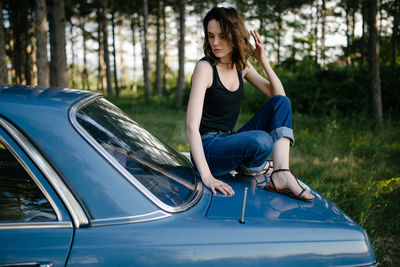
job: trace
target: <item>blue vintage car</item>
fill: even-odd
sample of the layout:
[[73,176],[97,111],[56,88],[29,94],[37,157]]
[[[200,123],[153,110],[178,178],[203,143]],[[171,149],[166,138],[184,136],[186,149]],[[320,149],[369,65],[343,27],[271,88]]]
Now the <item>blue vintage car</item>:
[[367,233],[333,204],[313,189],[309,188],[316,197],[313,202],[303,202],[256,187],[250,178],[230,176],[222,177],[235,189],[234,196],[214,195],[204,186],[187,158],[176,152],[140,126],[99,94],[69,89],[17,86],[1,86],[0,91],[0,266],[140,266],[144,265],[185,266],[376,266],[376,260]]

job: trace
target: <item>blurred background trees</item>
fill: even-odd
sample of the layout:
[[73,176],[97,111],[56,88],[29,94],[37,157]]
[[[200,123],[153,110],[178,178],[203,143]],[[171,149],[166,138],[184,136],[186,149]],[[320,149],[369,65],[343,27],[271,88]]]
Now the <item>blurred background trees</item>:
[[[88,90],[98,90],[111,97],[127,92],[142,96],[149,102],[155,97],[164,98],[179,108],[187,102],[190,73],[194,63],[193,54],[201,58],[202,36],[201,19],[210,8],[218,4],[237,7],[249,28],[258,29],[263,38],[268,55],[280,76],[297,110],[304,113],[337,113],[359,112],[372,115],[377,121],[382,121],[385,114],[393,114],[400,109],[400,92],[397,80],[399,76],[399,24],[400,2],[393,0],[233,0],[228,1],[208,0],[203,1],[159,0],[126,1],[118,0],[34,0],[0,0],[0,83],[10,83],[78,88]],[[250,90],[244,109],[250,110],[259,105],[260,96]],[[329,45],[327,38],[345,40],[338,45]]]

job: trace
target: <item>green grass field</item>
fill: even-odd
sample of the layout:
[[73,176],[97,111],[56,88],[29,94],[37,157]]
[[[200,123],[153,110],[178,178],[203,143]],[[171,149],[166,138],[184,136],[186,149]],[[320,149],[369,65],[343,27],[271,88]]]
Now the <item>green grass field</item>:
[[[371,240],[378,260],[382,266],[400,266],[400,121],[386,119],[383,128],[376,128],[370,118],[349,117],[343,118],[320,117],[298,114],[293,114],[293,124],[297,143],[291,148],[291,168],[296,175],[300,177],[327,198],[336,204],[366,230]],[[122,109],[132,118],[144,127],[152,132],[172,147],[179,151],[189,151],[189,147],[185,133],[185,109],[176,109],[166,102],[160,101],[155,101],[149,104],[132,97],[125,97],[110,100]],[[238,124],[238,128],[250,118],[252,114],[241,114]]]

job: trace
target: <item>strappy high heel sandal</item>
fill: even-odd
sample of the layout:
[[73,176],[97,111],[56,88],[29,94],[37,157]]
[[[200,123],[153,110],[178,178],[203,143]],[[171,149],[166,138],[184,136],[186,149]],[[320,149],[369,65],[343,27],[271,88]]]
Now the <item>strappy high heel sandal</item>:
[[[266,174],[262,174],[258,176],[254,176],[252,179],[254,182],[256,186],[263,188],[263,187],[268,185],[269,183],[270,177],[271,176]],[[262,176],[262,180],[260,181],[256,178],[260,176],[261,176]]]
[[309,199],[302,197],[303,193],[307,191],[307,190],[302,187],[298,181],[296,177],[295,178],[295,179],[298,184],[302,189],[302,191],[297,195],[287,189],[281,190],[277,189],[273,180],[273,174],[277,172],[287,171],[290,172],[292,171],[289,169],[277,169],[272,172],[269,178],[270,182],[268,185],[264,186],[264,189],[268,191],[272,191],[286,195],[292,198],[304,201],[308,201],[309,202],[313,200],[314,199]]
[[261,175],[267,174],[273,167],[273,163],[272,160],[267,160],[264,169],[257,173],[251,173],[246,170],[245,170],[241,168],[238,171],[239,174],[246,176],[251,176],[255,177]]

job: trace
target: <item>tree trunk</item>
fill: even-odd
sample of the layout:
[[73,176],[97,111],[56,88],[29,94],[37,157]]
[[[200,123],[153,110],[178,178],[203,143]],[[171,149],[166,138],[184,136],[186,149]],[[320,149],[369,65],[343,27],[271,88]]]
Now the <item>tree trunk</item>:
[[281,60],[281,56],[280,52],[281,46],[281,40],[282,22],[281,13],[279,13],[277,19],[277,36],[276,34],[277,42],[277,63],[280,64]]
[[136,46],[135,29],[135,23],[133,20],[131,23],[132,36],[133,52],[133,79],[132,88],[132,92],[135,93],[137,92],[137,73],[136,56]]
[[321,43],[320,48],[321,52],[321,65],[324,69],[325,65],[325,39],[326,21],[326,7],[325,0],[322,0],[321,13]]
[[176,91],[175,105],[176,107],[180,107],[182,106],[183,98],[185,83],[184,69],[185,57],[185,1],[183,0],[179,0],[179,46],[178,44],[179,52],[179,60],[178,81]]
[[161,98],[162,94],[162,88],[161,71],[162,73],[161,64],[161,26],[162,14],[163,2],[159,0],[158,0],[157,11],[157,20],[156,25],[157,29],[156,46],[156,91],[157,93]]
[[100,90],[104,93],[106,82],[105,66],[104,57],[104,46],[103,35],[104,31],[103,28],[104,24],[101,18],[102,18],[102,14],[101,7],[98,7],[97,13],[98,33],[98,45],[99,43],[98,57],[99,61],[98,62],[98,77],[97,90]]
[[392,58],[391,62],[392,66],[395,66],[397,62],[397,49],[398,43],[397,44],[398,37],[399,19],[400,13],[399,15],[400,4],[396,0],[393,4],[393,14],[394,20],[393,22],[391,42],[392,44]]
[[113,56],[113,67],[114,83],[115,87],[116,97],[119,97],[119,90],[118,81],[117,70],[116,55],[115,36],[115,16],[113,11],[112,14],[111,20],[112,30],[112,38]]
[[366,29],[368,26],[368,11],[367,4],[364,0],[361,5],[362,5],[362,27],[361,46],[361,64],[364,65],[366,60]]
[[106,10],[107,4],[105,0],[103,3],[101,14],[101,20],[103,32],[103,41],[104,55],[103,53],[106,69],[106,73],[107,91],[107,95],[110,97],[114,97],[114,91],[112,86],[111,71],[109,54],[108,39],[108,30],[106,16]]
[[70,72],[70,76],[71,86],[72,88],[76,88],[77,87],[77,83],[75,79],[77,75],[76,76],[77,69],[76,71],[75,57],[76,59],[75,48],[75,42],[76,40],[74,36],[74,31],[73,20],[75,20],[71,18],[70,31],[70,44],[71,52],[70,50],[71,59],[71,63],[69,68]]
[[10,26],[12,32],[11,51],[12,62],[13,70],[13,83],[20,84],[26,84],[25,73],[26,64],[25,59],[27,55],[26,51],[27,47],[27,41],[26,33],[28,30],[28,24],[27,20],[28,16],[27,9],[21,8],[18,3],[14,2],[10,2],[10,10],[9,14]]
[[82,33],[83,40],[82,40],[83,60],[83,64],[82,83],[82,89],[85,90],[90,90],[89,80],[88,79],[87,60],[87,47],[86,42],[88,38],[88,34],[86,30],[85,31],[86,20],[85,18],[81,18],[80,21],[80,26]]
[[64,5],[64,0],[59,1],[53,1],[52,13],[53,25],[54,27],[52,28],[53,32],[50,36],[54,38],[51,44],[55,46],[52,52],[51,59],[54,63],[53,68],[54,66],[56,70],[55,77],[55,86],[60,87],[68,87],[68,75],[66,55],[66,42],[65,27],[66,23]]
[[46,87],[50,85],[49,80],[49,65],[47,51],[47,21],[46,0],[36,0],[35,21],[36,44],[37,46],[37,58],[36,62],[38,71],[38,85],[41,86],[46,86]]
[[149,59],[148,38],[148,15],[149,17],[148,10],[148,0],[144,0],[143,3],[144,10],[143,15],[143,34],[142,38],[143,54],[143,71],[144,81],[145,97],[146,101],[150,101],[151,99],[151,89],[150,70]]
[[4,25],[2,12],[3,10],[2,1],[0,1],[0,49],[0,84],[8,84],[8,77],[7,64],[7,60],[5,48],[5,36],[3,26]]
[[345,15],[346,21],[346,35],[347,47],[348,49],[351,45],[350,28],[350,20],[351,22],[350,9],[348,8],[347,7],[345,11],[346,13],[346,17]]
[[121,88],[122,87],[126,87],[126,74],[125,59],[125,55],[123,45],[125,41],[124,39],[124,35],[122,29],[123,28],[124,16],[120,14],[118,17],[118,23],[119,27],[118,30],[118,34],[119,44],[118,53],[120,60],[120,68],[119,66],[120,72],[120,77],[119,79]]
[[[26,25],[27,27],[24,33],[25,37],[24,37],[26,45],[25,52],[26,54],[24,58],[24,69],[25,81],[27,85],[32,85],[33,59],[33,46],[34,41],[33,36],[33,29],[31,28],[32,24],[31,21],[27,20],[27,24]],[[32,17],[29,14],[28,17]]]
[[164,69],[162,76],[162,82],[166,91],[170,90],[169,89],[169,83],[167,77],[168,72],[167,55],[167,23],[165,11],[165,5],[164,5],[162,10],[163,30],[163,51],[164,51],[162,59],[163,71]]
[[346,3],[347,6],[345,10],[346,14],[346,35],[347,45],[346,43],[347,49],[347,54],[346,61],[347,65],[350,65],[351,64],[351,60],[352,50],[353,52],[352,44],[354,36],[354,13],[352,12],[352,8],[348,6],[350,4]]
[[315,29],[314,33],[315,37],[315,61],[318,65],[319,51],[318,40],[318,36],[319,18],[320,10],[319,1],[317,0],[316,3],[316,11],[315,18],[316,20],[315,25]]
[[369,18],[368,22],[369,28],[369,72],[371,88],[372,98],[372,104],[373,115],[380,125],[383,121],[382,107],[381,92],[380,80],[379,59],[379,48],[377,30],[376,22],[377,8],[377,0],[368,0],[368,8]]

